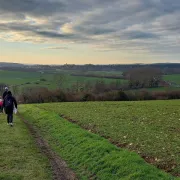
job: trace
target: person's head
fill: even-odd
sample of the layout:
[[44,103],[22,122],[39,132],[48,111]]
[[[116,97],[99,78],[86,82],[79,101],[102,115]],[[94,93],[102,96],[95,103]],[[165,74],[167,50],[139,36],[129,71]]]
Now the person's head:
[[5,91],[8,91],[8,87],[5,87]]
[[12,95],[11,91],[8,91],[7,94],[8,95],[12,96]]

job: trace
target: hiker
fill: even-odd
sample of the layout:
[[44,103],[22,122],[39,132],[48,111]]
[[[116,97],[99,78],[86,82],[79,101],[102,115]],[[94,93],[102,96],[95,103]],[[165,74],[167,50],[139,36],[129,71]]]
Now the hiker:
[[3,100],[4,100],[8,92],[8,87],[5,87],[5,90],[3,94]]
[[0,97],[0,113],[4,112],[3,111],[3,100],[1,96]]
[[5,112],[7,115],[7,121],[8,125],[14,126],[13,125],[13,115],[14,105],[17,111],[17,104],[16,100],[12,95],[11,91],[8,91],[6,96],[4,100],[3,106],[5,110]]

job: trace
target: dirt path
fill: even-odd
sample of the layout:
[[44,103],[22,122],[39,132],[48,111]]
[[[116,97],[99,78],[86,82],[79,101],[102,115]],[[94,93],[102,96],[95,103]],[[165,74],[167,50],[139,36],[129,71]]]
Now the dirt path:
[[26,120],[20,115],[19,114],[20,119],[26,124],[37,145],[40,148],[41,152],[45,154],[45,155],[48,159],[51,165],[52,170],[53,174],[53,180],[77,180],[77,179],[76,175],[72,172],[72,170],[68,168],[66,162],[63,160],[52,150],[47,142],[47,141],[44,140],[42,136],[40,136],[39,132]]

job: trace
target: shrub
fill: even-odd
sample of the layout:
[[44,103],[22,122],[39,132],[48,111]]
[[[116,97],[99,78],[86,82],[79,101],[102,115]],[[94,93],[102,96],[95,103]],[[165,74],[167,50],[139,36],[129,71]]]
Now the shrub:
[[92,93],[93,92],[76,92],[66,91],[59,89],[52,91],[48,90],[47,88],[41,87],[28,87],[30,88],[25,88],[22,92],[20,96],[18,96],[18,100],[22,102],[23,103],[35,103],[56,102],[66,102],[87,101],[128,101],[149,100],[157,100],[176,99],[180,99],[180,91],[159,92],[138,91],[129,91],[125,92],[121,90],[119,91],[115,90],[113,91]]
[[94,101],[95,100],[95,96],[93,94],[87,93],[85,95],[84,93],[81,100],[84,101]]
[[41,78],[40,81],[48,81],[44,78]]
[[129,99],[125,92],[121,91],[120,90],[117,94],[117,99],[115,100],[120,101],[125,101],[129,100]]

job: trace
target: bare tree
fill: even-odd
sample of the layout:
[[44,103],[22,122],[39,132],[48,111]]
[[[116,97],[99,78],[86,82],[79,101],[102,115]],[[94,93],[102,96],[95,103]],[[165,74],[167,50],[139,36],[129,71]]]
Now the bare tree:
[[65,83],[67,79],[67,78],[66,74],[62,73],[57,73],[59,74],[55,74],[53,79],[54,79],[58,88],[62,88]]
[[157,68],[145,67],[143,68],[134,68],[124,73],[125,78],[129,80],[129,87],[132,88],[138,88],[151,87],[155,87],[159,86],[159,84],[162,78],[162,74],[161,70]]

